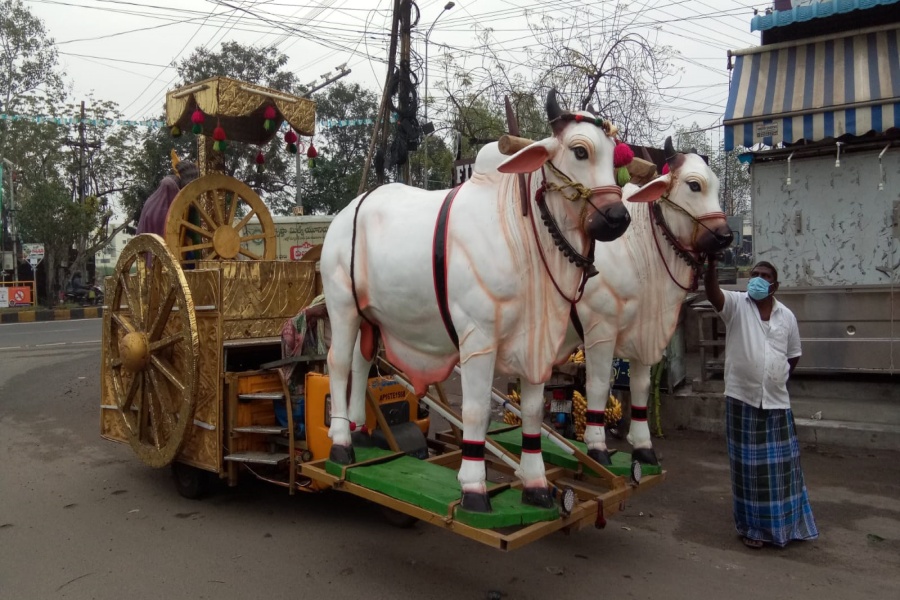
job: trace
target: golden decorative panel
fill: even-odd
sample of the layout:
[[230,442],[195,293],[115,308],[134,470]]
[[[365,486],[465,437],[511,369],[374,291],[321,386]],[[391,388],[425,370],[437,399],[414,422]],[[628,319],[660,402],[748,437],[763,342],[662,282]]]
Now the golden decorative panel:
[[[183,130],[189,130],[193,126],[191,115],[198,108],[207,116],[202,126],[204,135],[210,136],[215,128],[220,125],[225,130],[228,140],[256,144],[266,143],[276,135],[282,122],[287,121],[300,135],[311,136],[315,133],[315,103],[306,98],[224,77],[215,77],[169,91],[166,97],[166,119],[169,127],[177,125]],[[265,129],[265,109],[270,106],[276,108],[276,116],[270,129]]]
[[220,263],[200,262],[199,268],[220,267],[222,274],[222,303],[223,335],[225,340],[278,336],[284,322],[309,305],[315,296],[315,264],[311,262],[263,261],[225,261]]

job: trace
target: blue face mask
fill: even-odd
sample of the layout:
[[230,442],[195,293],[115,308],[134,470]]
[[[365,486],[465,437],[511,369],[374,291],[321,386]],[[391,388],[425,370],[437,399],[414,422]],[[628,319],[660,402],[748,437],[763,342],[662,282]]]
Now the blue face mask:
[[753,277],[748,281],[747,292],[750,297],[755,300],[764,300],[769,294],[770,284],[760,277]]

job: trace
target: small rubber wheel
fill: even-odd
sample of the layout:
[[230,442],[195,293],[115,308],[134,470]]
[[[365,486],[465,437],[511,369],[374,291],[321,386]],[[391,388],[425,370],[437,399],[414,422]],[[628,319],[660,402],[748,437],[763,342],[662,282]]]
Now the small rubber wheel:
[[185,498],[195,500],[200,499],[208,493],[210,488],[210,475],[207,471],[179,462],[172,462],[173,479],[177,490],[180,495]]
[[381,511],[383,516],[388,523],[397,528],[406,529],[412,528],[418,521],[418,519],[406,514],[388,507],[381,507]]

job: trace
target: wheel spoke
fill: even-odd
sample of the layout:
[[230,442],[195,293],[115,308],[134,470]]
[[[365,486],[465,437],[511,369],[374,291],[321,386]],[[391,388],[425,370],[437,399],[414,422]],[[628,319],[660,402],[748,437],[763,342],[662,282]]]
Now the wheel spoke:
[[173,345],[183,340],[184,338],[182,334],[176,334],[159,340],[154,342],[149,345],[149,352],[155,352]]
[[[128,284],[128,279],[124,273],[120,273],[119,278],[119,286],[123,291],[126,298],[126,302],[128,307],[138,322],[142,320],[140,309],[142,308],[137,302],[134,296],[134,293]],[[130,332],[135,330],[135,327],[132,327]]]
[[254,260],[262,260],[262,256],[256,254],[245,249],[246,248],[240,248],[239,253],[244,255]]
[[161,449],[160,440],[161,419],[157,413],[157,406],[154,401],[154,397],[150,389],[145,389],[144,395],[148,406],[147,419],[147,428],[154,445],[157,450]]
[[255,209],[251,208],[251,209],[234,228],[236,231],[240,231],[249,221],[256,213]]
[[112,312],[111,315],[112,320],[126,331],[126,333],[131,333],[136,331],[136,327],[130,320],[130,319],[123,314],[119,312]]
[[176,425],[177,413],[173,414],[170,410],[170,406],[165,401],[162,390],[156,370],[151,368],[149,378],[159,403],[160,413],[170,431],[174,430]]
[[162,357],[153,354],[150,359],[152,364],[177,388],[181,394],[186,390],[184,382],[178,379],[175,371],[170,363]]
[[227,223],[224,219],[223,210],[222,212],[223,205],[223,201],[227,196],[220,191],[222,190],[216,190],[212,192],[213,200],[213,206],[214,212],[218,220],[218,225],[223,225]]
[[239,197],[238,194],[233,194],[229,208],[228,216],[225,222],[229,224],[233,223],[236,214]]
[[189,221],[183,219],[179,221],[179,226],[192,231],[209,239],[212,239],[212,233],[207,230],[200,227],[194,224]]
[[139,321],[141,329],[145,331],[147,330],[150,305],[152,293],[149,287],[148,269],[146,260],[136,262],[136,275],[135,279],[136,289],[136,296],[141,308]]
[[156,341],[162,334],[171,313],[171,310],[176,300],[176,288],[173,286],[170,287],[165,299],[159,309],[152,325],[150,328],[149,339],[152,342]]
[[191,201],[190,206],[191,207],[195,208],[200,215],[203,220],[214,229],[218,228],[219,224],[214,221],[196,199]]
[[184,246],[180,249],[181,253],[185,253],[196,250],[208,249],[212,249],[214,246],[212,242],[197,244],[188,246]]
[[267,238],[267,233],[261,233],[257,234],[246,236],[240,238],[240,242],[244,242],[258,240]]
[[122,404],[121,407],[123,411],[131,410],[140,382],[140,374],[136,373],[132,379],[131,384]]

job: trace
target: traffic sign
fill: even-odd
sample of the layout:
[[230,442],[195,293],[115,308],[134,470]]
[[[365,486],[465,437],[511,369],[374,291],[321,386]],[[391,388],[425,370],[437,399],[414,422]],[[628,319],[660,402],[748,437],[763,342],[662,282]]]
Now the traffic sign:
[[29,243],[27,244],[23,244],[23,253],[25,256],[27,262],[31,265],[32,269],[36,268],[39,263],[43,260],[45,252],[44,245],[43,243]]

